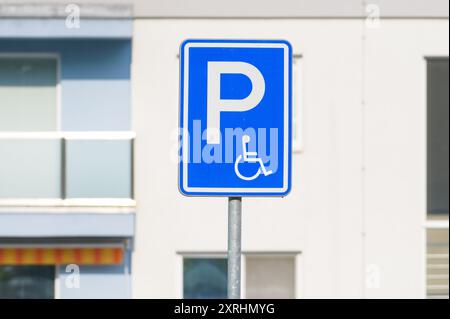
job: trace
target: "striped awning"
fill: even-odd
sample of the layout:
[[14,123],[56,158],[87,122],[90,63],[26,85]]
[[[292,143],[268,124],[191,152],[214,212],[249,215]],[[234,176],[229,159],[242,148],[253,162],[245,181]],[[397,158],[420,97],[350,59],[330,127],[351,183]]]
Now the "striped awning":
[[0,247],[0,265],[62,265],[66,264],[89,265],[118,265],[123,263],[124,255],[123,247],[101,247],[59,248],[48,248],[22,247],[16,248],[6,247]]

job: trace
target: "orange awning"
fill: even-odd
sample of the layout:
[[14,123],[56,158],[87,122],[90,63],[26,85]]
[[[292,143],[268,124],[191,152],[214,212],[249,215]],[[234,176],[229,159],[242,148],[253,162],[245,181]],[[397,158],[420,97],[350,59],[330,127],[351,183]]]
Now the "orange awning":
[[0,265],[62,265],[66,264],[89,265],[117,265],[123,263],[123,257],[124,253],[123,248],[119,247],[82,248],[32,248],[28,247],[12,248],[4,248],[0,247]]

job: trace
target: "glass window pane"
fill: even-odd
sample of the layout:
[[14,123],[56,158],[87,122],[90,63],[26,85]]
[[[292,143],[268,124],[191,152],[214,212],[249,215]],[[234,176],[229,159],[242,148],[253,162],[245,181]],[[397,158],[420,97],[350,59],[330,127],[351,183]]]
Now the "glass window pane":
[[427,234],[427,294],[428,298],[449,298],[449,229],[428,229]]
[[54,298],[54,289],[55,267],[51,266],[0,266],[0,299],[50,299]]
[[48,131],[56,129],[57,117],[57,60],[53,58],[8,58],[0,57],[0,131]]
[[187,299],[214,299],[227,298],[227,259],[221,258],[185,258],[183,266],[183,296]]
[[67,198],[131,198],[132,178],[132,158],[131,153],[132,145],[132,141],[128,140],[66,140],[66,190]]
[[267,298],[274,299],[281,298],[285,299],[290,298],[295,298],[295,261],[294,257],[277,257],[255,256],[248,256],[246,259],[246,298],[253,299],[260,299]]
[[427,169],[428,173],[428,200],[428,213],[434,215],[442,215],[448,218],[449,208],[449,88],[449,71],[448,58],[443,59],[432,59],[428,60],[428,98],[427,138],[428,142],[428,165]]
[[44,139],[40,140],[0,139],[0,198],[59,198],[61,195],[61,144],[60,140]]

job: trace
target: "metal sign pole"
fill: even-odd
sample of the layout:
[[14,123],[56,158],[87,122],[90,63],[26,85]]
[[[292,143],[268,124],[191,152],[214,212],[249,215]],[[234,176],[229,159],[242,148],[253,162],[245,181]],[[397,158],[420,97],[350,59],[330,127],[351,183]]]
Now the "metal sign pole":
[[241,299],[241,294],[240,290],[241,288],[241,224],[242,202],[242,197],[229,197],[228,200],[228,299]]

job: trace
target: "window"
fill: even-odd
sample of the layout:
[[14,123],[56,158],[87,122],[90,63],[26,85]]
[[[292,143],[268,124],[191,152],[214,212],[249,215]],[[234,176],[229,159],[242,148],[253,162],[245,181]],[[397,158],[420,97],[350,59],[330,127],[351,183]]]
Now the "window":
[[66,196],[69,198],[132,198],[132,159],[131,155],[132,151],[132,142],[129,140],[66,140]]
[[254,256],[250,255],[246,257],[246,278],[245,282],[246,292],[246,298],[253,299],[262,299],[266,298],[273,299],[281,298],[285,299],[290,298],[295,298],[295,256]]
[[35,298],[43,299],[52,298],[130,298],[129,283],[129,270],[130,256],[123,239],[96,239],[92,242],[82,238],[80,243],[72,238],[47,239],[39,238],[28,239],[12,238],[2,238],[0,248],[0,300],[4,298],[22,298],[26,299]]
[[[244,254],[245,261],[243,270],[244,274],[242,283],[246,298],[253,299],[260,299],[295,298],[295,285],[296,281],[295,272],[295,255],[277,255],[251,254],[246,256]],[[214,299],[227,298],[227,259],[220,257],[183,257],[183,297],[187,299]]]
[[435,229],[429,228],[427,232],[427,298],[449,298],[449,233],[448,229]]
[[[57,61],[56,57],[8,56],[0,56],[0,132],[28,132],[45,131],[55,131],[57,127]],[[60,144],[58,140],[0,138],[0,198],[33,198],[37,197],[46,198],[59,197],[61,191],[59,186],[60,172]]]
[[426,257],[427,263],[427,298],[449,298],[449,175],[449,71],[448,58],[428,58],[427,63],[427,214],[428,218],[427,225],[427,253]]
[[56,58],[32,57],[0,57],[0,131],[53,131],[57,129],[57,62]]
[[24,139],[6,138],[0,138],[0,198],[56,198],[61,196],[61,188],[60,184],[61,176],[61,142],[56,139],[36,139],[28,138]]
[[227,298],[227,258],[195,258],[185,257],[183,260],[183,297],[187,299],[216,299]]
[[427,108],[427,164],[427,199],[428,213],[430,218],[443,218],[448,219],[449,209],[449,89],[449,71],[448,58],[444,59],[429,59],[427,74],[428,79]]
[[[0,56],[0,205],[4,202],[20,205],[28,200],[47,199],[59,204],[58,200],[75,199],[107,199],[115,205],[124,199],[128,200],[133,197],[132,182],[132,155],[134,133],[126,132],[58,132],[59,113],[58,108],[58,58],[39,55],[20,55]],[[132,201],[122,201],[126,206]],[[112,202],[111,199],[120,199]]]
[[0,266],[0,299],[51,299],[55,297],[54,285],[55,273],[55,266]]

